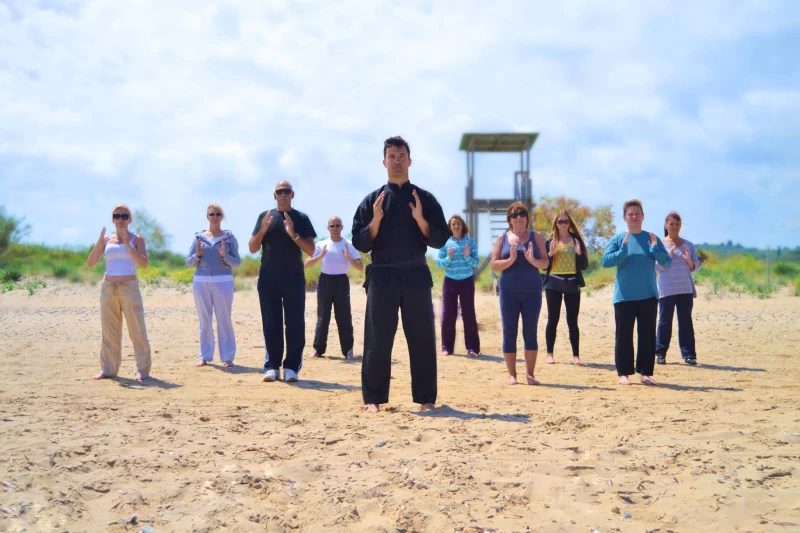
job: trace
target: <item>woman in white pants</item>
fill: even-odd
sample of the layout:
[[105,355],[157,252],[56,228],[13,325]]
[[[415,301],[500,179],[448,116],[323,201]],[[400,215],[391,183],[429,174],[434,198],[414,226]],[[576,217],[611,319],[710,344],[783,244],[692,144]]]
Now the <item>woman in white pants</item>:
[[186,259],[187,266],[196,266],[193,282],[193,292],[200,325],[200,348],[196,366],[202,366],[212,361],[215,348],[212,315],[216,317],[220,359],[225,367],[233,367],[236,347],[231,315],[234,292],[234,281],[232,268],[237,267],[240,263],[237,240],[230,231],[221,229],[221,223],[224,216],[224,210],[217,204],[210,204],[207,209],[207,217],[210,229],[195,233],[195,238]]

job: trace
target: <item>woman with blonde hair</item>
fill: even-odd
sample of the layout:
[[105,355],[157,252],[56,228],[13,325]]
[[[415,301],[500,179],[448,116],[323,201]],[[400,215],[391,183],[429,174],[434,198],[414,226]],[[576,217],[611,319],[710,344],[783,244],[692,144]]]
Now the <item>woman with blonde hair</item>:
[[468,356],[477,356],[481,350],[474,303],[475,287],[474,268],[478,266],[479,260],[476,241],[469,235],[469,227],[460,215],[452,215],[447,223],[451,236],[439,252],[436,262],[439,267],[445,269],[442,290],[442,304],[441,335],[442,339],[441,354],[447,356],[453,354],[456,334],[456,324],[459,302],[463,321],[465,345]]
[[491,267],[494,272],[503,272],[498,283],[503,335],[502,349],[509,376],[508,385],[517,384],[516,361],[518,325],[521,315],[523,324],[522,332],[526,365],[526,380],[529,385],[538,385],[534,372],[538,352],[537,329],[542,299],[542,280],[539,270],[547,267],[549,262],[545,255],[543,238],[539,233],[530,230],[530,219],[528,209],[522,202],[513,202],[507,210],[507,221],[510,228],[496,239],[492,252]]
[[578,318],[580,307],[581,288],[586,285],[581,271],[589,266],[588,254],[582,234],[567,210],[563,209],[558,213],[553,221],[550,239],[544,243],[548,258],[548,264],[544,281],[545,297],[547,302],[548,316],[546,330],[547,364],[554,364],[554,347],[561,308],[562,298],[566,308],[566,316],[573,359],[573,364],[580,365],[584,364],[580,358]]
[[203,366],[213,360],[215,345],[212,317],[216,316],[220,360],[225,367],[233,367],[236,350],[236,345],[231,315],[234,292],[233,268],[239,266],[240,260],[237,241],[231,231],[221,229],[221,223],[224,217],[224,210],[217,204],[210,204],[207,208],[208,229],[196,233],[186,259],[187,266],[195,266],[196,270],[193,280],[193,292],[200,325],[200,346],[196,366]]
[[149,262],[144,238],[129,232],[128,227],[133,220],[130,209],[123,204],[119,204],[112,210],[112,222],[115,228],[115,234],[106,237],[106,227],[102,228],[100,235],[87,260],[88,267],[94,267],[105,255],[106,265],[100,294],[102,331],[101,360],[101,372],[92,378],[96,380],[117,377],[121,364],[121,349],[122,321],[124,317],[134,349],[137,371],[134,379],[141,381],[149,378],[151,367],[151,350],[146,331],[142,299],[137,278],[137,267],[147,268]]

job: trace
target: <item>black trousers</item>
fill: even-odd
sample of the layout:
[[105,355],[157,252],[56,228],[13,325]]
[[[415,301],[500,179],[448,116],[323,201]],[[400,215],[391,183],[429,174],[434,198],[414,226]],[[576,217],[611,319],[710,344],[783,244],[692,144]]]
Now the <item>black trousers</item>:
[[317,355],[322,355],[326,352],[328,335],[331,316],[331,309],[333,306],[337,325],[342,354],[346,355],[352,350],[354,342],[350,300],[350,283],[347,274],[333,275],[321,273],[319,278],[317,290],[317,321],[313,346]]
[[[265,371],[272,369],[279,370],[283,364],[284,368],[299,372],[302,366],[305,341],[305,280],[303,272],[289,275],[270,274],[261,269],[257,283],[262,319],[262,327],[267,351],[264,366]],[[284,343],[284,319],[285,317],[286,359],[283,363]]]
[[[616,331],[615,362],[618,376],[634,375],[634,371],[644,376],[652,376],[655,363],[656,324],[658,301],[655,297],[643,300],[620,302],[614,304],[615,311]],[[638,342],[635,369],[634,368],[634,351],[633,342],[634,322],[637,327]]]
[[370,285],[367,294],[362,372],[362,396],[365,404],[384,404],[388,402],[391,376],[391,358],[394,339],[398,324],[398,309],[402,315],[403,328],[408,346],[411,375],[412,397],[415,404],[435,403],[437,395],[437,370],[435,329],[431,287],[415,288],[389,287],[382,288]]
[[574,358],[579,356],[579,335],[578,318],[580,307],[581,292],[566,293],[546,288],[545,293],[548,311],[548,318],[546,328],[546,344],[548,353],[553,353],[557,330],[557,326],[560,319],[562,297],[566,308],[566,317],[569,333],[569,338]]

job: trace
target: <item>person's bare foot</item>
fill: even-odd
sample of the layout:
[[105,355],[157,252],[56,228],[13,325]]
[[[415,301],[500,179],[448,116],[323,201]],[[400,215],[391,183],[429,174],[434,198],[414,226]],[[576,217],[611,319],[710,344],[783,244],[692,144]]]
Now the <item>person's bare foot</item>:
[[355,360],[356,358],[356,356],[354,355],[352,350],[350,350],[345,356],[345,360]]
[[540,383],[538,380],[537,381],[533,375],[527,375],[526,377],[528,385],[540,385]]
[[306,356],[307,359],[311,359],[320,357],[318,353],[315,350],[314,352]]
[[507,383],[509,385],[515,385],[517,384],[517,380],[516,376],[509,375],[509,377]]
[[619,376],[619,384],[622,385],[630,385],[630,382],[627,376]]
[[654,380],[653,380],[651,376],[646,376],[642,375],[640,380],[642,384],[649,386],[656,386],[659,384]]
[[450,355],[449,354],[447,351],[444,350],[440,352],[440,354],[442,357],[446,357]]
[[150,376],[145,374],[141,374],[140,372],[136,372],[134,379],[136,381],[141,382],[145,380],[149,379]]
[[586,364],[581,360],[579,356],[574,356],[573,359],[573,363],[574,365],[583,366]]
[[546,364],[555,364],[555,362],[553,354],[549,353],[547,355]]
[[377,413],[381,410],[378,404],[367,404],[365,407],[367,413]]
[[92,377],[93,380],[97,380],[108,379],[112,376],[109,376],[105,374],[101,371],[100,373]]
[[420,411],[426,411],[435,409],[435,405],[432,403],[426,403],[420,405]]
[[196,367],[199,367],[204,366],[208,363],[204,360],[200,359],[195,364]]
[[224,367],[230,368],[235,366],[233,362],[232,362],[227,361],[222,363]]

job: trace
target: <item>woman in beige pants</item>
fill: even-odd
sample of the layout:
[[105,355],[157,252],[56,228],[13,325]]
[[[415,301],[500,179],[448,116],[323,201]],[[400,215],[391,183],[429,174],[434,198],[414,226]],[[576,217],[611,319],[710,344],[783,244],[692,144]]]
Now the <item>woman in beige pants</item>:
[[113,209],[112,220],[116,230],[114,234],[106,237],[106,228],[103,227],[98,240],[88,258],[87,263],[89,267],[94,267],[105,254],[106,269],[102,284],[100,300],[101,304],[102,336],[101,359],[102,371],[92,379],[116,378],[121,364],[121,350],[122,318],[124,317],[134,349],[137,368],[135,379],[141,382],[149,377],[151,365],[151,352],[145,325],[142,299],[136,272],[137,267],[147,268],[149,262],[145,243],[143,237],[127,232],[132,219],[131,211],[127,206],[119,204]]

